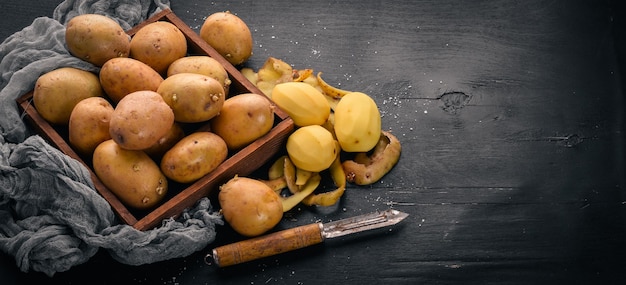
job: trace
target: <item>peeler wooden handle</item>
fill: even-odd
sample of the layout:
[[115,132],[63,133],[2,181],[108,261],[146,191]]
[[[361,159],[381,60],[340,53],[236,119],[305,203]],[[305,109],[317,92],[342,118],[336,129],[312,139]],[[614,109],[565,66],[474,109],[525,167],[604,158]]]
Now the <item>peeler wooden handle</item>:
[[215,264],[220,267],[224,267],[278,254],[306,247],[323,242],[324,238],[322,233],[323,225],[320,223],[305,225],[246,240],[218,247],[212,250],[212,257]]

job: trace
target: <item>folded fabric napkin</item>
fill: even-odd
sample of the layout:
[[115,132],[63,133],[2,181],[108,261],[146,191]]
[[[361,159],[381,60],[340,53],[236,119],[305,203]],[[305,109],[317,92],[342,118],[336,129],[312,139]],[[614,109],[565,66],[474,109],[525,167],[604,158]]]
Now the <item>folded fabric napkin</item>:
[[122,263],[133,265],[146,264],[189,255],[204,248],[215,239],[215,226],[223,224],[222,216],[212,209],[208,198],[202,199],[176,219],[166,219],[160,227],[146,231],[139,231],[128,225],[119,223],[110,206],[95,190],[88,171],[82,164],[59,151],[37,135],[32,133],[22,120],[15,101],[20,96],[33,89],[35,82],[40,75],[57,68],[69,66],[91,71],[98,71],[97,67],[71,56],[64,43],[65,23],[77,15],[89,13],[103,14],[118,21],[123,28],[128,29],[170,5],[168,0],[67,0],[57,6],[52,18],[43,17],[35,19],[31,25],[7,38],[0,47],[0,250],[13,256],[22,272],[39,271],[51,276],[87,261],[100,249],[108,251],[112,257]]

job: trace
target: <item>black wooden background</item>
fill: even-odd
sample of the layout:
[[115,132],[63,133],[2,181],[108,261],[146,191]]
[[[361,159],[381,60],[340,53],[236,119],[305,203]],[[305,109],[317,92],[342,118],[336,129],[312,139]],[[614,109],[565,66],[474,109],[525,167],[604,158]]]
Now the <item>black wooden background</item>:
[[[49,278],[37,273],[21,273],[10,256],[0,256],[2,284],[44,282],[104,284],[121,283],[162,284],[364,284],[375,281],[385,284],[616,284],[626,282],[626,218],[624,116],[623,70],[626,32],[623,3],[607,0],[454,1],[450,0],[392,1],[226,1],[172,0],[171,9],[197,32],[210,13],[229,10],[248,22],[254,37],[254,56],[246,65],[257,70],[269,56],[280,58],[298,68],[312,68],[323,73],[327,81],[342,88],[365,92],[376,100],[383,116],[383,128],[392,131],[403,143],[402,159],[389,175],[371,187],[350,187],[339,205],[321,209],[301,207],[287,214],[278,228],[287,228],[320,220],[328,221],[392,207],[411,214],[402,225],[390,231],[337,241],[291,253],[225,269],[210,268],[202,261],[205,254],[214,246],[242,239],[226,227],[218,228],[218,239],[206,250],[185,258],[136,267],[119,264],[102,251],[87,263]],[[30,24],[36,16],[50,16],[59,1],[32,2],[5,0],[0,4],[0,36],[4,38]]]

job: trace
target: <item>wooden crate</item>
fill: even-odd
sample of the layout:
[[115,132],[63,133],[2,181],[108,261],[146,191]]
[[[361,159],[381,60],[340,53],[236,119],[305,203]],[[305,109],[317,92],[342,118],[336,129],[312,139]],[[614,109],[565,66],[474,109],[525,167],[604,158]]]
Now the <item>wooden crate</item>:
[[[245,176],[250,174],[262,166],[272,157],[282,149],[287,138],[294,128],[293,121],[281,110],[275,105],[275,124],[270,132],[246,147],[234,153],[229,153],[229,156],[217,169],[191,184],[179,185],[170,181],[170,189],[166,198],[158,207],[148,211],[140,211],[127,208],[96,176],[90,164],[91,159],[82,157],[75,152],[69,144],[67,137],[67,128],[63,126],[53,126],[42,118],[32,104],[33,91],[17,99],[18,104],[24,114],[26,119],[36,131],[50,143],[69,156],[83,163],[89,170],[96,189],[109,203],[122,222],[130,225],[139,230],[146,230],[159,226],[164,219],[178,216],[184,209],[193,206],[200,198],[211,195],[219,186],[235,175]],[[195,32],[171,11],[167,9],[157,14],[126,32],[132,36],[143,26],[156,21],[167,21],[177,26],[187,38],[188,50],[188,55],[208,55],[220,62],[225,68],[232,82],[229,91],[229,96],[245,93],[251,93],[264,94],[248,80],[231,64],[214,49],[200,38]]]

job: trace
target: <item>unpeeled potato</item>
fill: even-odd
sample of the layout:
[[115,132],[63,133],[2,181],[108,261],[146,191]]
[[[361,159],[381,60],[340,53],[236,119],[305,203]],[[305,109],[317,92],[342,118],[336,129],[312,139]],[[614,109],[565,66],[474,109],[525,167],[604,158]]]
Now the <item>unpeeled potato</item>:
[[246,23],[239,17],[227,11],[225,12],[219,12],[209,15],[201,27],[200,32],[200,37],[210,45],[228,61],[234,65],[239,65],[246,61],[252,54],[252,47],[253,41],[251,33]]
[[133,92],[145,90],[156,91],[163,80],[162,76],[149,66],[142,62],[131,58],[115,58],[106,62],[102,67],[99,74],[100,83],[105,92],[114,102],[118,102],[125,96]]
[[71,113],[77,103],[86,98],[103,96],[104,94],[97,75],[90,72],[70,67],[64,67],[46,73],[40,76],[36,82],[33,94],[33,103],[39,114],[47,121],[53,124],[63,125],[68,124]]
[[228,94],[231,81],[227,72],[223,66],[218,61],[211,57],[202,55],[195,56],[188,56],[178,59],[170,64],[168,68],[167,75],[168,77],[179,73],[195,73],[205,75],[213,78],[220,82],[226,94]]
[[101,97],[90,97],[79,102],[72,111],[69,119],[68,134],[70,144],[81,154],[91,156],[95,148],[101,143],[107,140],[111,139],[109,131],[109,121],[114,109],[112,105],[105,99]]
[[267,133],[272,129],[274,121],[274,108],[266,96],[253,93],[244,93],[229,98],[225,101],[219,114],[210,121],[211,130],[225,140],[230,150],[236,150],[244,147]]
[[109,125],[109,131],[112,139],[123,148],[131,150],[141,150],[149,148],[161,138],[166,135],[171,128],[174,121],[174,114],[170,107],[166,104],[160,94],[153,91],[137,91],[125,96],[117,105],[111,115],[111,119]]
[[157,90],[164,100],[172,109],[174,113],[176,121],[186,123],[194,123],[207,121],[216,116],[220,111],[224,103],[226,95],[221,83],[211,77],[200,74],[192,73],[179,73],[168,77],[161,83]]
[[134,58],[145,63],[161,74],[165,74],[170,64],[176,60],[185,56],[187,52],[187,42],[184,35],[174,24],[163,21],[158,21],[146,25],[139,30],[132,38],[130,42],[130,57]]
[[137,150],[128,150],[122,148],[112,140],[107,140],[102,143],[94,150],[93,159],[93,169],[97,176],[109,190],[115,194],[122,203],[128,206],[139,209],[146,209],[151,208],[158,204],[164,197],[168,190],[168,182],[165,176],[161,172],[159,167],[145,152]]
[[187,183],[192,182],[213,171],[226,159],[228,152],[227,146],[223,139],[211,132],[195,132],[183,138],[164,154],[160,166],[162,171],[168,178],[181,183]]
[[150,156],[154,158],[160,158],[170,149],[178,142],[185,137],[185,132],[182,127],[180,123],[174,122],[171,127],[169,131],[154,144],[148,148],[143,150],[145,152]]
[[258,180],[250,178],[236,176],[221,186],[218,198],[222,211],[223,216],[228,223],[236,232],[249,237],[261,235],[271,229],[279,223],[283,215],[283,210],[280,196],[264,183]]
[[119,57],[128,57],[130,50],[130,38],[125,32],[123,28],[114,20],[105,16],[97,14],[81,14],[69,20],[66,26],[65,38],[68,49],[73,55],[97,66],[102,66],[108,59]]

